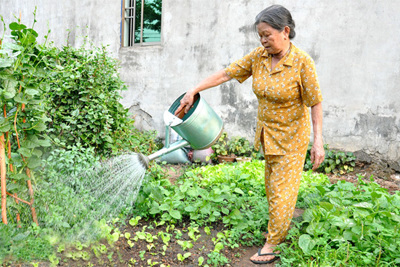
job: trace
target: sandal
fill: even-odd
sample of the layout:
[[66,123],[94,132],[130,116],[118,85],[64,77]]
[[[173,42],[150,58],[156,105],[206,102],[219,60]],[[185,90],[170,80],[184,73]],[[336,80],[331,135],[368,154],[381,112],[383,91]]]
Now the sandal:
[[276,256],[272,259],[267,261],[260,261],[252,260],[250,259],[251,262],[255,264],[268,264],[273,262],[277,260],[278,258],[279,260],[279,257],[277,253],[263,253],[262,255],[261,251],[261,247],[258,251],[258,256]]

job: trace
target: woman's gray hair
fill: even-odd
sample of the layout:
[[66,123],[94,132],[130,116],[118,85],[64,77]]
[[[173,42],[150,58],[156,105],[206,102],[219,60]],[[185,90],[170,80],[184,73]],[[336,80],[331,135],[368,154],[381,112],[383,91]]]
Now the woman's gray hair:
[[296,34],[294,29],[295,27],[295,23],[292,17],[290,12],[284,7],[280,5],[273,5],[261,11],[256,17],[254,25],[255,29],[259,23],[264,22],[268,24],[273,28],[282,32],[287,25],[290,28],[289,39],[293,39]]

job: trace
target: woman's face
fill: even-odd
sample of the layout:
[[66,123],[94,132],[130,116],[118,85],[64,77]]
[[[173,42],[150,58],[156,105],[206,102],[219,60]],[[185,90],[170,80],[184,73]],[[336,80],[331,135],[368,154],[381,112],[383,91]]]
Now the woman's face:
[[275,29],[268,24],[264,22],[262,22],[257,25],[257,28],[260,39],[261,44],[264,46],[269,54],[278,54],[287,51],[282,51],[286,49],[289,42],[289,38],[290,28],[287,26],[281,31]]

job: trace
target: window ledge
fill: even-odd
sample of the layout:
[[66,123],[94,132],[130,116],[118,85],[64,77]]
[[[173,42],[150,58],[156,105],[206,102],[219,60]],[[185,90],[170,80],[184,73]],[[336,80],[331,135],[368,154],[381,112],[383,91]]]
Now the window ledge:
[[159,49],[163,48],[163,45],[160,43],[150,43],[148,44],[139,44],[132,46],[120,46],[120,49],[123,50],[144,50]]

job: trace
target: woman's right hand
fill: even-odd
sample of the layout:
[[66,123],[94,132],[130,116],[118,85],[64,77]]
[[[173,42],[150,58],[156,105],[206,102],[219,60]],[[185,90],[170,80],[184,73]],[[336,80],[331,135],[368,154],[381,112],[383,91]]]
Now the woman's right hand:
[[180,103],[180,105],[175,112],[174,116],[175,115],[176,116],[182,112],[184,110],[185,115],[193,105],[194,101],[194,95],[195,95],[192,91],[188,91],[181,100]]

